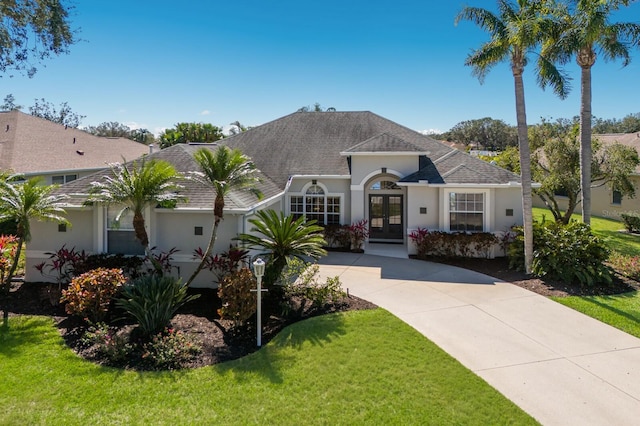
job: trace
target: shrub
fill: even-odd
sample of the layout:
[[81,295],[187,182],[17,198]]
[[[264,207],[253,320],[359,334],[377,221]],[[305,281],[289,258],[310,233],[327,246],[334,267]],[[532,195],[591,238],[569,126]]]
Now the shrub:
[[[569,284],[578,283],[584,286],[593,286],[600,283],[612,283],[611,272],[605,264],[609,254],[604,242],[592,234],[589,226],[585,224],[574,221],[566,225],[554,222],[534,222],[533,231],[534,247],[532,273],[538,276],[557,280]],[[524,271],[524,239],[522,229],[517,227],[517,237],[509,248],[510,267]]]
[[635,215],[621,214],[621,217],[626,230],[631,233],[636,233],[640,232],[640,216]]
[[222,306],[218,311],[220,318],[234,321],[234,326],[238,327],[244,324],[256,311],[256,294],[250,290],[256,286],[256,280],[249,268],[245,267],[226,276],[219,282],[218,295],[222,302]]
[[183,367],[188,362],[201,352],[201,346],[190,337],[182,332],[169,328],[153,336],[151,340],[142,344],[140,356],[142,366],[146,368],[157,370],[171,370]]
[[121,308],[136,319],[143,338],[149,338],[165,329],[179,308],[190,301],[196,299],[199,295],[187,296],[187,286],[183,285],[180,280],[168,276],[160,277],[153,275],[137,278],[122,288],[121,295],[116,301],[117,306]]
[[121,287],[125,284],[126,280],[120,269],[108,269],[100,268],[80,275],[72,280],[68,288],[62,291],[62,295],[61,302],[66,303],[65,309],[67,313],[80,316],[94,322],[102,321],[105,317],[109,309],[112,299]]
[[[14,236],[10,235],[0,235],[0,286],[4,283],[7,278],[15,260],[15,256],[17,251],[17,243],[18,239]],[[10,289],[6,288],[7,292]],[[11,283],[7,283],[8,286]]]
[[325,281],[321,282],[318,277],[320,267],[316,264],[311,264],[298,259],[292,259],[283,273],[283,282],[285,297],[285,304],[283,307],[284,312],[297,311],[300,315],[310,303],[311,308],[320,308],[328,304],[336,304],[341,302],[346,296],[341,284],[339,277],[327,277]]
[[105,358],[108,364],[113,365],[122,365],[126,363],[133,353],[134,348],[128,341],[127,337],[122,334],[118,334],[116,329],[110,328],[106,323],[98,323],[91,326],[85,333],[82,338],[83,343],[90,346],[95,345],[98,356]]
[[620,274],[635,280],[640,280],[640,256],[629,256],[614,252],[609,258],[608,263],[612,269]]
[[362,219],[349,226],[349,231],[351,238],[351,242],[353,250],[361,250],[363,244],[365,240],[369,235],[369,231],[368,222],[366,219]]
[[326,242],[327,240],[328,247],[333,247],[337,248],[341,250],[350,250],[352,238],[349,225],[340,225],[335,224],[331,225],[326,225],[324,228],[324,235]]
[[249,251],[244,249],[230,246],[229,250],[215,255],[208,255],[205,257],[204,252],[200,247],[194,251],[194,258],[201,260],[205,258],[204,268],[214,273],[215,276],[218,283],[226,276],[238,270],[240,266],[247,263],[249,258]]
[[[49,255],[49,260],[34,266],[43,276],[47,276],[56,280],[60,289],[70,283],[74,277],[82,273],[101,267],[101,265],[89,268],[85,265],[89,256],[83,251],[76,251],[74,247],[69,250],[64,244],[61,248],[54,252],[48,252],[44,254]],[[116,265],[108,267],[108,269],[116,268]]]
[[425,259],[431,257],[489,257],[493,246],[500,243],[500,239],[493,234],[484,232],[472,233],[450,233],[439,231],[432,231],[422,228],[412,231],[409,237],[416,246],[416,257],[420,259]]

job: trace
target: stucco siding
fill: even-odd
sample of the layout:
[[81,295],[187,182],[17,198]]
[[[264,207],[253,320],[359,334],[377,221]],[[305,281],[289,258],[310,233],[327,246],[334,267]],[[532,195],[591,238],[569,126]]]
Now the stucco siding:
[[418,170],[419,162],[419,157],[414,154],[410,155],[388,155],[356,156],[352,157],[352,177],[351,181],[352,185],[363,185],[372,175],[381,173],[381,169],[386,168],[389,174],[398,174],[398,177],[404,177]]

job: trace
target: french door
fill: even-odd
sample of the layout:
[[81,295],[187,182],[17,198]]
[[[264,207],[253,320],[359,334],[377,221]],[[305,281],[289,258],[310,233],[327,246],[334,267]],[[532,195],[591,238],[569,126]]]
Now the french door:
[[369,195],[369,212],[370,234],[370,239],[377,240],[390,240],[403,241],[403,195],[392,195],[382,194],[380,195]]

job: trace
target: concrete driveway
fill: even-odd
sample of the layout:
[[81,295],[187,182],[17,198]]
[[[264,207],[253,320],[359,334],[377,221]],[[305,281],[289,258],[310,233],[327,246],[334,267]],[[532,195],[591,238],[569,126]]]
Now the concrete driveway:
[[451,266],[415,260],[358,254],[332,252],[320,262],[320,275],[325,276],[339,276],[343,285],[351,294],[370,301],[389,311],[416,329],[462,363],[544,425],[640,425],[640,339],[632,336],[520,287],[471,271]]

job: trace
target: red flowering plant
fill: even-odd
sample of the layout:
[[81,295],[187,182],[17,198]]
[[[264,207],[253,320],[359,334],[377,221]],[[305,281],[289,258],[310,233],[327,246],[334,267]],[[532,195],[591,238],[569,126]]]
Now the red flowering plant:
[[0,285],[4,285],[6,294],[10,289],[10,282],[6,282],[13,265],[18,260],[15,259],[17,250],[17,243],[18,239],[14,236],[10,235],[0,235]]
[[368,220],[364,219],[359,220],[350,225],[349,230],[351,237],[352,245],[352,249],[357,251],[361,250],[365,240],[369,235],[369,231]]
[[228,251],[218,254],[205,256],[203,249],[199,247],[194,252],[194,258],[201,260],[205,258],[204,269],[207,269],[215,274],[217,282],[221,282],[223,278],[233,272],[237,271],[240,267],[248,262],[249,256],[249,251],[241,248],[230,246]]

